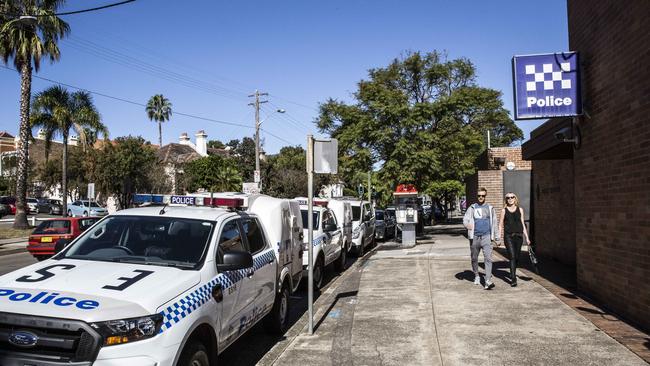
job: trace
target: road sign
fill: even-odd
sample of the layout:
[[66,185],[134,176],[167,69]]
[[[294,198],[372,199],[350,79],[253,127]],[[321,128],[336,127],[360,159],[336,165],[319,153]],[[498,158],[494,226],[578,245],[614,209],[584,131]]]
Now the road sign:
[[255,170],[254,173],[254,183],[259,183],[260,181],[260,172],[259,170]]
[[580,66],[577,52],[560,52],[549,54],[514,56],[512,61],[514,90],[514,111],[515,119],[533,119],[582,115],[582,104],[580,88]]
[[248,194],[258,194],[260,193],[259,184],[257,183],[246,182],[242,183],[242,192]]
[[314,140],[314,173],[337,174],[338,162],[338,143],[337,139],[331,139],[322,141],[318,140]]
[[88,199],[94,199],[95,195],[95,184],[93,183],[88,183],[87,196]]

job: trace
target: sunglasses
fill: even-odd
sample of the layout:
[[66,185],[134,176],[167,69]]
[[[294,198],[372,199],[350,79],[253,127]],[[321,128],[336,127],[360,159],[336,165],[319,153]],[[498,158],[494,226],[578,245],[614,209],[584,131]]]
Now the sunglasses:
[[516,197],[512,196],[507,196],[504,198],[509,199],[513,199]]
[[486,195],[476,195],[479,197],[486,197]]

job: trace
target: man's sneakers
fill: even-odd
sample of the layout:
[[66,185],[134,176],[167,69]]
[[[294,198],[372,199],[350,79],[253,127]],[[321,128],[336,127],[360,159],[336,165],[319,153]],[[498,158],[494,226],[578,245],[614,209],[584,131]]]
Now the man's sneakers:
[[480,276],[476,275],[478,276],[475,276],[474,283],[474,285],[479,285],[480,287],[481,283],[480,280]]
[[494,283],[491,282],[486,280],[484,287],[485,290],[489,290],[495,287]]

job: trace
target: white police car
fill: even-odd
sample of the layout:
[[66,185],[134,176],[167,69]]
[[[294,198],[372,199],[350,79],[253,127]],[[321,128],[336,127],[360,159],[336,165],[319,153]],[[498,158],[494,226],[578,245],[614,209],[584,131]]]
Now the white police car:
[[[0,277],[0,366],[86,365],[103,366],[205,366],[216,363],[216,356],[260,320],[264,319],[271,331],[282,332],[287,328],[290,285],[288,280],[280,283],[278,261],[267,230],[256,214],[224,208],[175,206],[171,205],[137,208],[120,211],[101,220],[52,258]],[[215,205],[231,205],[224,200],[206,199]]]
[[[315,288],[321,288],[323,281],[325,267],[333,263],[338,271],[344,271],[347,258],[347,249],[343,237],[342,232],[337,223],[337,219],[333,211],[327,207],[327,201],[323,200],[315,200],[313,208],[313,239],[312,243],[313,247],[313,281]],[[301,204],[300,206],[304,228],[304,237],[303,241],[304,247],[302,263],[304,271],[307,272],[309,263],[308,254],[308,208],[305,198],[295,198]],[[304,274],[303,278],[308,278]]]

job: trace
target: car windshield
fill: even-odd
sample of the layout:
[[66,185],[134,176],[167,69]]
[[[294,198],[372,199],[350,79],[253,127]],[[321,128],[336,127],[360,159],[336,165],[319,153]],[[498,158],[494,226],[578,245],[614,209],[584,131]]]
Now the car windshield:
[[360,221],[361,215],[361,207],[359,206],[352,206],[353,221]]
[[33,235],[62,234],[69,234],[71,225],[69,220],[47,220],[49,221],[44,221],[39,224],[32,233]]
[[384,212],[382,211],[376,211],[375,214],[375,218],[378,220],[384,220]]
[[129,216],[109,216],[84,233],[72,246],[63,253],[61,258],[119,262],[178,267],[192,269],[197,267],[202,261],[208,246],[215,224],[211,221],[169,217]]
[[[303,226],[304,229],[308,229],[308,210],[301,210]],[[318,230],[319,226],[319,212],[315,211],[313,211],[313,228],[314,230]]]

